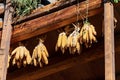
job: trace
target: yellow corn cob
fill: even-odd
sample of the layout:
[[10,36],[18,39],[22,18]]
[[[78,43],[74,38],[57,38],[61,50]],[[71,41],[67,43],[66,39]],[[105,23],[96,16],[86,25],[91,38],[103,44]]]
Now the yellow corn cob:
[[37,46],[37,50],[36,50],[38,58],[42,59],[41,58],[42,50],[42,46],[40,44]]
[[89,43],[89,34],[87,29],[86,36],[86,43]]
[[27,64],[30,64],[32,60],[30,54],[28,50],[25,51],[27,55],[26,58]]
[[36,46],[33,51],[32,58],[37,58],[37,54],[38,54],[37,50],[37,46]]
[[49,57],[49,55],[47,49],[43,43],[42,45],[43,51],[44,51],[47,57]]
[[15,65],[16,63],[15,57],[12,62],[12,65]]
[[60,33],[58,37],[57,46],[58,47],[60,47],[62,43],[62,34],[64,33]]
[[80,31],[79,37],[82,37],[83,35],[83,31],[84,27],[82,27]]
[[87,42],[87,29],[83,35],[83,42]]
[[92,40],[95,42],[97,42],[96,37],[94,36],[92,36]]
[[62,45],[61,45],[63,49],[67,46],[67,38],[66,33],[63,32],[62,39]]
[[92,25],[90,25],[91,30],[92,28],[92,32],[94,35],[98,35],[97,34],[95,30],[95,27]]
[[37,66],[37,62],[36,59],[33,59],[34,66]]
[[19,53],[20,59],[23,59],[24,55],[24,47],[22,46],[19,47],[20,51],[20,55]]
[[88,31],[89,33],[90,44],[91,42],[92,44],[92,38],[93,34],[92,33],[92,29],[90,27]]
[[19,48],[18,46],[17,48],[16,48],[12,51],[11,56],[15,54]]
[[9,63],[11,58],[9,54],[8,57],[7,69],[8,67],[9,69]]
[[46,64],[48,64],[48,60],[47,57],[43,51],[42,54],[42,61]]
[[18,48],[15,55],[15,59],[17,60],[21,57],[19,56],[20,54],[20,48]]
[[80,46],[79,42],[77,42],[76,49],[77,49],[77,53],[80,54]]
[[67,43],[67,47],[70,47],[71,46],[72,38],[71,33],[68,37]]

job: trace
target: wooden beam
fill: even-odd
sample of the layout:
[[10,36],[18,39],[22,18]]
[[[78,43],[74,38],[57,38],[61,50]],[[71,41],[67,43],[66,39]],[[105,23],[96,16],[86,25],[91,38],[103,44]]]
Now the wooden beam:
[[10,41],[12,32],[12,28],[11,24],[12,18],[12,13],[10,13],[10,0],[6,0],[6,8],[5,6],[6,11],[5,9],[4,21],[2,33],[1,44],[0,48],[4,50],[0,50],[0,53],[2,53],[2,55],[0,55],[1,56],[0,59],[1,57],[3,64],[2,62],[1,69],[1,73],[3,74],[0,74],[1,76],[0,75],[0,80],[6,80],[7,70],[8,57],[10,45]]
[[[39,16],[40,17],[54,12],[62,9],[70,6],[77,3],[77,1],[75,0],[69,0],[71,1],[67,0],[65,1],[58,1],[54,3],[52,3],[48,5],[38,8],[34,10],[33,10],[31,14],[25,16],[18,19],[18,18],[14,18],[12,24],[15,24],[23,22],[34,18]],[[17,21],[15,20],[17,19]],[[81,2],[81,1],[80,0],[80,2]]]
[[105,32],[104,30],[105,34],[105,80],[115,80],[115,59],[114,44],[114,15],[113,4],[111,3],[105,3],[104,6],[104,16],[105,30],[104,28]]
[[[64,9],[58,11],[47,15],[45,16],[39,17],[35,19],[28,21],[18,25],[14,26],[15,28],[12,35],[12,43],[13,43],[23,40],[39,35],[45,33],[59,28],[69,24],[76,21],[76,5],[75,5],[68,7]],[[97,14],[101,12],[102,10],[102,8],[99,8],[101,4],[102,1],[100,0],[90,0],[89,3],[90,1],[89,6],[89,17]],[[85,2],[81,2],[83,3],[80,3],[80,7],[79,9],[81,13],[83,13],[84,13],[86,9],[86,5]],[[81,19],[80,15],[79,18],[80,19]],[[81,14],[83,15],[85,14],[83,14]]]

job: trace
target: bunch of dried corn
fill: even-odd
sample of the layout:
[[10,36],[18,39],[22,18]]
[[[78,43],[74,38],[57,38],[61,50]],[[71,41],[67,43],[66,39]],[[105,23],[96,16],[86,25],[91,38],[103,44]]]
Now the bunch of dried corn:
[[89,22],[85,22],[82,28],[81,29],[79,36],[80,38],[80,42],[81,44],[84,43],[86,47],[90,47],[93,41],[96,42],[97,42],[96,37],[95,37],[97,34],[95,30],[95,27],[91,24]]
[[[36,66],[39,64],[41,68],[43,66],[42,63],[43,61],[43,63],[48,64],[48,59],[49,55],[47,50],[44,44],[43,43],[43,42],[40,38],[39,44],[34,48],[32,56],[32,60],[35,67]],[[42,59],[42,62],[41,61]]]
[[59,34],[58,38],[55,49],[57,51],[59,47],[64,55],[65,49],[67,49],[67,36],[65,32],[63,32]]
[[12,64],[15,65],[16,63],[19,69],[23,63],[24,66],[26,66],[26,64],[30,64],[31,62],[31,58],[30,54],[28,50],[25,46],[20,46],[16,48],[12,51],[11,56],[13,56]]
[[79,28],[75,28],[75,30],[68,36],[68,40],[67,43],[68,41],[67,46],[69,49],[70,54],[75,54],[76,52],[80,54],[80,45],[78,40],[79,38],[79,31],[80,29]]

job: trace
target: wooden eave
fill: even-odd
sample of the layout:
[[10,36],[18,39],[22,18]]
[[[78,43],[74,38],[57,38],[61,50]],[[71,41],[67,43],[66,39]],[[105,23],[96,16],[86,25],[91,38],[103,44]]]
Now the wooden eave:
[[[11,43],[15,43],[20,41],[28,39],[50,31],[55,30],[62,27],[72,23],[76,21],[76,15],[77,17],[76,12],[77,12],[76,7],[77,5],[75,4],[75,0],[70,1],[75,5],[69,5],[71,3],[69,2],[67,1],[63,3],[64,2],[59,2],[52,4],[46,6],[42,8],[40,8],[36,10],[31,14],[22,18],[19,19],[15,22],[18,23],[19,24],[14,25],[13,34],[12,32],[12,36]],[[102,0],[90,0],[89,3],[89,13],[88,17],[90,17],[98,14],[102,12],[103,12],[103,7],[102,2],[103,4]],[[79,3],[80,6],[79,11],[80,11],[79,20],[83,20],[82,19],[81,15],[85,17],[86,5],[85,1]],[[70,6],[59,10],[60,7],[62,7],[66,6],[67,5]],[[116,6],[120,5],[120,4],[116,4],[118,5],[114,5]],[[15,24],[15,23],[14,21],[13,24]],[[53,12],[48,12],[51,11]],[[1,37],[1,33],[0,35]]]
[[[76,21],[76,4],[71,6],[70,6],[60,10],[56,11],[55,11],[52,13],[39,17],[38,17],[34,19],[34,18],[31,20],[25,21],[19,24],[15,25],[14,24],[14,29],[13,29],[11,42],[13,43],[28,39],[29,38],[33,38],[31,37],[37,36],[44,33],[57,29],[66,25],[71,24],[71,23]],[[102,0],[90,0],[89,3],[89,17],[92,16],[93,16],[103,11],[103,9],[101,5],[102,4]],[[84,0],[83,2],[79,3],[80,6],[79,11],[80,9],[80,14],[81,12],[83,16],[86,10],[86,4]],[[42,12],[45,12],[45,8],[42,8],[38,10],[37,10],[40,15],[41,14],[42,14]],[[51,9],[55,8],[52,6],[49,5],[45,7],[53,7],[53,8],[49,8]],[[80,21],[82,19],[80,15],[79,18]],[[39,13],[40,10],[41,12],[41,13]],[[36,13],[38,12],[34,12]],[[33,13],[32,15],[34,15]],[[0,35],[1,37],[1,33]]]

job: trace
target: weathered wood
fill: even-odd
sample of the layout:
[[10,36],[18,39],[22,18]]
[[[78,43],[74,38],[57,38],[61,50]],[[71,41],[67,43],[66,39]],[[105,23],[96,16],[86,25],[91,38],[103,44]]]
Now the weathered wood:
[[1,44],[0,48],[3,49],[5,49],[1,52],[1,51],[0,49],[0,53],[2,53],[3,53],[2,60],[3,61],[2,65],[2,69],[1,74],[2,72],[1,77],[2,75],[1,80],[6,80],[7,70],[8,55],[9,54],[10,42],[12,31],[11,20],[12,22],[12,13],[10,13],[10,0],[6,0],[6,8],[5,6],[6,11],[5,9],[4,21],[2,33]]
[[[62,9],[72,5],[78,2],[75,0],[69,0],[71,1],[67,0],[65,1],[58,1],[54,3],[52,3],[43,7],[37,8],[37,9],[32,11],[32,13],[23,17],[19,18],[20,19],[15,18],[14,19],[12,23],[13,24],[15,24],[23,22],[34,18],[40,16],[38,17],[43,16],[49,14]],[[15,20],[17,19],[17,21]],[[80,2],[81,2],[81,1],[80,0]]]
[[105,34],[105,80],[115,80],[115,59],[114,44],[114,19],[113,21],[114,17],[113,5],[110,3],[105,3],[104,6],[104,16],[105,30],[104,28],[105,32],[104,30]]
[[[12,35],[12,44],[14,41],[14,43],[19,41],[27,39],[41,34],[54,30],[69,24],[76,21],[76,5],[71,6],[69,7],[58,11],[45,16],[34,19],[23,23],[18,25],[14,26],[15,28]],[[102,10],[101,8],[98,9],[99,6],[100,8],[101,1],[102,0],[90,0],[89,7],[89,17],[97,14],[101,12]],[[86,9],[85,5],[86,6],[85,2],[81,2],[83,3],[80,3],[80,7],[79,9],[81,13],[83,13],[84,13]],[[79,18],[80,19],[81,19],[80,15]],[[81,14],[83,15],[85,14],[83,14]]]
[[[3,57],[4,59],[4,55],[2,54],[0,54],[0,80],[2,80],[3,76],[3,66],[2,66],[4,62],[3,59],[4,61]],[[1,49],[0,52],[2,52]]]

